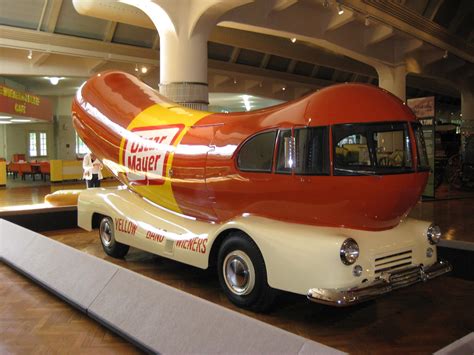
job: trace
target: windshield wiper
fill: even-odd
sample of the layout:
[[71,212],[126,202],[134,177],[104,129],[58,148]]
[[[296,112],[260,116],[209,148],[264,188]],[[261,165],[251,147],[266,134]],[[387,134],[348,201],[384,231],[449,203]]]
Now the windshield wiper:
[[361,170],[355,170],[339,168],[335,167],[337,168],[334,168],[335,171],[344,172],[356,175],[374,176],[381,177],[381,176],[373,171]]

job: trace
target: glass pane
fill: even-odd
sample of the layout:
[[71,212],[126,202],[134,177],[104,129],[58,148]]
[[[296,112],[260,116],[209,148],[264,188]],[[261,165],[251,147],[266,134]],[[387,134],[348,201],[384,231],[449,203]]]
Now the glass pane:
[[37,150],[36,137],[36,133],[29,133],[29,156],[32,157],[36,157],[37,155]]
[[87,154],[89,151],[88,147],[85,144],[78,135],[76,132],[76,154]]
[[327,137],[327,127],[320,127],[318,128],[313,128],[295,129],[296,146],[296,165],[295,174],[305,174],[316,175],[327,174],[329,170],[328,148]]
[[40,156],[46,156],[47,154],[47,137],[46,133],[42,132],[40,134]]
[[418,163],[418,168],[423,169],[430,169],[429,161],[424,138],[422,129],[421,125],[417,124],[413,126],[415,136],[417,149]]
[[240,150],[238,158],[238,166],[241,170],[261,172],[271,172],[275,140],[276,135],[276,131],[272,131],[264,133],[255,136],[246,142]]
[[350,134],[343,137],[336,143],[335,156],[335,165],[338,167],[351,169],[355,167],[367,167],[371,165],[369,150],[365,134],[359,133],[354,134]]
[[413,167],[412,165],[410,140],[407,124],[402,122],[382,122],[384,123],[362,124],[355,124],[337,125],[333,126],[334,156],[334,169],[336,175],[387,174],[411,172]]
[[277,163],[276,172],[279,173],[286,173],[290,174],[292,168],[293,162],[287,161],[285,158],[285,141],[287,141],[287,143],[290,138],[291,140],[292,133],[291,135],[291,130],[281,130],[280,132],[279,130],[278,146],[278,150]]
[[376,155],[376,159],[378,166],[387,168],[394,167],[412,167],[411,158],[411,152],[409,142],[409,138],[405,131],[399,130],[400,131],[378,132],[374,132],[373,135],[374,144]]

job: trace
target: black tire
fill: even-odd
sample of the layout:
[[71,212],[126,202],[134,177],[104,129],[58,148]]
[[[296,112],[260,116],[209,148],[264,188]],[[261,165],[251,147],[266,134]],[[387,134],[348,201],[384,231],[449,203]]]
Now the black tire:
[[224,292],[231,302],[237,306],[259,312],[264,312],[269,310],[274,302],[277,292],[268,285],[265,263],[260,251],[255,243],[250,239],[248,235],[242,232],[232,232],[222,244],[219,250],[217,264],[219,280],[221,286]]
[[106,254],[115,258],[123,258],[128,252],[130,246],[117,242],[115,239],[113,220],[109,217],[103,217],[100,222],[99,229],[99,236],[103,249],[106,253]]

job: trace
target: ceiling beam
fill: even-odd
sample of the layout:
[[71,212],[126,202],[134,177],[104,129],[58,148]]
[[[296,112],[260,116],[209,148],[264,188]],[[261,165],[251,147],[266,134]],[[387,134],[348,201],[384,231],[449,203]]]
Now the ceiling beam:
[[111,21],[109,21],[106,28],[104,35],[103,41],[106,42],[111,42],[115,33],[117,26],[117,22]]
[[293,5],[299,1],[297,0],[275,0],[273,6],[273,10],[276,11],[282,11]]
[[148,64],[156,66],[159,62],[157,52],[151,49],[113,43],[103,42],[82,38],[42,32],[5,26],[0,26],[0,31],[3,35],[0,38],[0,47],[27,50],[33,50],[36,52],[45,52],[51,54],[69,55],[79,57],[112,60],[124,62]]
[[56,27],[63,1],[64,0],[52,0],[50,9],[48,17],[45,26],[45,31],[51,33],[53,33]]
[[[211,34],[210,41],[265,53],[266,56],[270,54],[318,65],[353,72],[364,75],[376,75],[375,69],[370,66],[341,55],[335,54],[330,51],[300,42],[292,43],[286,38],[265,35],[263,34],[222,27],[217,26]],[[264,68],[266,63],[261,62]]]
[[229,62],[234,63],[236,62],[241,51],[241,49],[237,47],[234,47],[232,51],[231,55],[229,59]]
[[51,53],[47,52],[38,53],[35,52],[34,56],[33,54],[33,57],[30,62],[31,66],[40,66],[50,57]]
[[334,31],[350,23],[355,20],[354,12],[346,8],[342,14],[334,13],[330,18],[325,28],[325,32],[330,31]]
[[365,45],[368,46],[376,44],[381,42],[393,36],[395,33],[394,29],[390,26],[379,24],[366,29],[365,36]]
[[439,11],[439,10],[444,2],[444,0],[431,0],[430,2],[429,0],[428,6],[423,15],[429,19],[430,21],[434,21],[434,19]]

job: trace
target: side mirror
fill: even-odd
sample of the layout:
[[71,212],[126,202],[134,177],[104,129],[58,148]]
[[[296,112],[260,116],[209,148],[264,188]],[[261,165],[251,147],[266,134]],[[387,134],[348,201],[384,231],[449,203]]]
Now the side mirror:
[[287,168],[293,168],[295,164],[295,138],[293,137],[285,137],[284,140],[284,160],[285,164],[284,167]]

